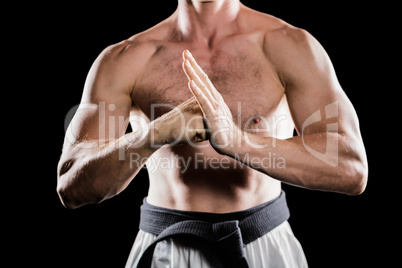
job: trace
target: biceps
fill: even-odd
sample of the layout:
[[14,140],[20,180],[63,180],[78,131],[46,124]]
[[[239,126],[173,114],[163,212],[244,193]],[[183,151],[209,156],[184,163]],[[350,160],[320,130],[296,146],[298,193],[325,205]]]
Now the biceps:
[[328,57],[324,62],[319,64],[325,66],[318,68],[318,64],[313,64],[303,72],[296,73],[294,78],[289,82],[286,89],[286,93],[294,123],[296,128],[299,133],[314,133],[327,132],[328,124],[332,122],[339,122],[339,127],[345,125],[340,121],[343,121],[348,113],[354,113],[354,110],[342,88],[339,83],[332,65]]
[[129,119],[129,107],[120,103],[114,103],[106,101],[100,101],[96,103],[81,103],[69,125],[66,135],[66,139],[72,144],[82,141],[106,141],[112,139],[116,139],[124,135],[128,125]]
[[295,94],[288,94],[288,100],[291,113],[294,121],[295,127],[299,135],[305,135],[317,133],[324,133],[329,132],[344,133],[350,135],[359,135],[358,122],[357,116],[353,106],[344,92],[339,85],[329,87],[327,84],[327,88],[304,90],[299,89],[299,92],[292,92]]

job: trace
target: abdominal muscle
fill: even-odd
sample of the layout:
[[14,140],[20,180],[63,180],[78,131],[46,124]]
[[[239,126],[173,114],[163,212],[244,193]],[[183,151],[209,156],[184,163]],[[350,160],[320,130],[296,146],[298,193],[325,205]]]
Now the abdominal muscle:
[[[218,154],[206,140],[196,146],[185,144],[173,146],[165,145],[153,154],[146,163],[150,181],[150,186],[147,201],[153,205],[172,209],[216,213],[225,213],[244,210],[269,201],[279,196],[281,191],[281,186],[280,182],[229,157]],[[275,165],[275,159],[271,157],[264,160],[264,165]]]

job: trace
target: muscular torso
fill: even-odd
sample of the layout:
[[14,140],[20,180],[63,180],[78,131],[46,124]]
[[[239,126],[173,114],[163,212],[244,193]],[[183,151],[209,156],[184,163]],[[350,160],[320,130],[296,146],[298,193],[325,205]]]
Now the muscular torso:
[[[263,33],[257,32],[241,33],[226,38],[209,50],[185,42],[173,40],[159,40],[156,44],[157,48],[148,61],[141,75],[137,80],[131,96],[134,104],[133,114],[144,116],[150,121],[162,115],[192,96],[188,88],[188,81],[182,69],[182,58],[181,54],[184,49],[189,49],[222,95],[233,115],[233,119],[243,130],[284,139],[293,135],[293,125],[282,85],[274,67],[263,52]],[[280,192],[280,182],[229,157],[218,154],[207,141],[198,143],[173,146],[165,145],[153,154],[147,161],[147,166],[150,182],[148,202],[155,205],[177,209],[220,213],[246,209],[277,197]],[[285,168],[286,164],[274,155],[268,155],[263,164],[276,168]]]

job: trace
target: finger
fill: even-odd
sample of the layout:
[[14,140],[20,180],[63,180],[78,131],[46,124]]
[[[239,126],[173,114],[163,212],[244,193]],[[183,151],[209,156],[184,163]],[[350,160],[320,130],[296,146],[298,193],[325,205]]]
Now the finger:
[[194,69],[195,71],[200,77],[204,83],[206,83],[210,82],[208,76],[198,64],[195,59],[189,51],[190,50],[185,50],[184,55],[184,59],[189,61],[191,65]]
[[219,94],[213,85],[208,76],[204,71],[199,65],[196,61],[195,59],[189,51],[190,50],[185,50],[183,54],[183,58],[187,59],[190,63],[194,70],[196,74],[200,77],[201,81],[211,89],[211,92],[215,91]]
[[210,102],[216,104],[216,100],[214,96],[212,95],[211,91],[207,85],[201,80],[199,76],[195,71],[192,66],[187,59],[184,63],[184,68],[187,75],[190,81],[194,81],[198,88],[202,90],[206,97],[209,98]]
[[193,80],[192,79],[189,83],[189,88],[192,93],[195,97],[205,117],[208,117],[213,115],[215,109],[213,107],[210,101],[202,90],[197,86]]
[[204,83],[201,79],[199,75],[196,72],[188,60],[186,59],[183,63],[183,68],[189,80],[190,81],[194,81],[197,85],[198,87],[203,88],[205,84]]

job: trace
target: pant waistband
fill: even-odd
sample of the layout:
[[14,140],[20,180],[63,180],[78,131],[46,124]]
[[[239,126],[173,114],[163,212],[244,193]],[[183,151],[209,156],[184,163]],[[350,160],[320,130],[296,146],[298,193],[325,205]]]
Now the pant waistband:
[[243,247],[269,232],[276,227],[288,219],[290,215],[286,200],[285,192],[282,191],[279,197],[271,201],[247,210],[237,212],[220,214],[175,210],[154,206],[146,202],[145,198],[141,209],[140,229],[151,234],[157,235],[156,239],[145,251],[140,259],[138,267],[149,267],[156,244],[161,241],[173,237],[178,237],[196,239],[209,243],[215,248],[215,251],[225,267],[248,267],[247,262],[244,257]]

